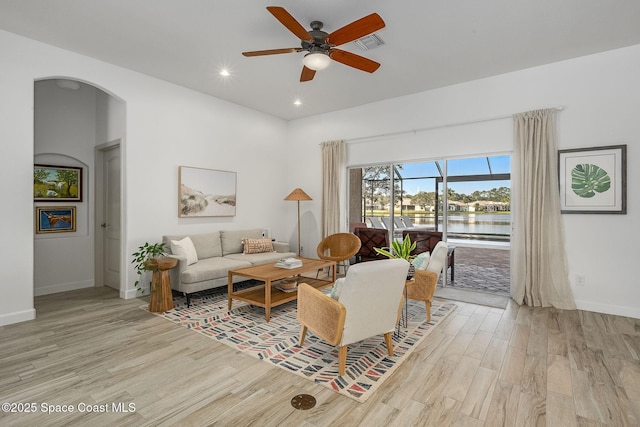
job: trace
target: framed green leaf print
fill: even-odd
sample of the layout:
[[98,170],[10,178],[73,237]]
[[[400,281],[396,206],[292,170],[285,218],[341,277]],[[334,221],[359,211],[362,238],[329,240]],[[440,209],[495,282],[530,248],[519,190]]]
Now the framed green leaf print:
[[558,151],[560,197],[561,213],[589,213],[626,214],[626,145],[609,146],[562,150]]

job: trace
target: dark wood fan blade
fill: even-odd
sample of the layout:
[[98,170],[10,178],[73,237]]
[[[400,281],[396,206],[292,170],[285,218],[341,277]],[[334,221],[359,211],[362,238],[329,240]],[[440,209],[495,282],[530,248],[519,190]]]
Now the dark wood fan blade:
[[372,33],[385,27],[385,23],[377,13],[373,13],[349,24],[329,34],[325,40],[332,45],[337,46],[353,41]]
[[336,49],[330,49],[329,55],[332,59],[345,65],[364,71],[371,73],[375,72],[380,66],[380,64],[376,62],[361,56],[352,53],[347,51]]
[[248,57],[257,56],[269,55],[278,54],[293,53],[301,51],[301,49],[299,48],[285,48],[281,49],[276,49],[264,50],[256,51],[242,52],[243,55]]
[[305,66],[303,66],[302,73],[301,72],[300,82],[310,81],[314,78],[316,71],[309,68]]
[[268,6],[266,9],[288,29],[295,35],[300,39],[312,42],[313,38],[309,33],[292,15],[287,12],[284,8],[275,6]]

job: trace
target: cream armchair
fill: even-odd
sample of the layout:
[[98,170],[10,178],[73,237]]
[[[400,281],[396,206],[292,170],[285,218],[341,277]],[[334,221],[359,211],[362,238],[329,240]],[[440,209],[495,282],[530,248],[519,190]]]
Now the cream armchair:
[[302,347],[308,329],[330,344],[339,346],[339,374],[344,375],[346,367],[347,346],[375,335],[384,334],[389,356],[393,355],[392,335],[398,319],[398,310],[403,294],[409,263],[401,259],[389,259],[353,265],[346,273],[338,298],[334,299],[309,285],[301,283],[298,288],[298,320],[301,324],[299,343]]
[[431,314],[430,312],[432,299],[441,273],[446,267],[448,248],[447,242],[439,241],[430,255],[428,263],[422,268],[416,268],[413,281],[407,283],[406,290],[406,298],[416,300],[425,302],[427,321],[431,321]]

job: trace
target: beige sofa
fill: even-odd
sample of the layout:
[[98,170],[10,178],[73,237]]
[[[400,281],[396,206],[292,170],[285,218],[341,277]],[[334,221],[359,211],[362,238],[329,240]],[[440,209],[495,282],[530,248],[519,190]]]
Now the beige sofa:
[[[179,259],[178,265],[170,271],[171,285],[174,290],[181,292],[186,296],[189,307],[191,294],[213,288],[226,286],[228,282],[228,271],[235,269],[274,262],[282,258],[297,256],[294,252],[289,252],[289,244],[284,242],[272,242],[274,251],[248,254],[243,253],[243,240],[248,239],[262,239],[262,229],[249,229],[245,230],[225,230],[207,233],[183,235],[166,235],[162,237],[168,255]],[[172,241],[182,241],[185,237],[189,237],[197,254],[197,261],[190,264],[185,256],[175,254],[172,250]],[[242,281],[247,279],[240,276],[233,282]]]

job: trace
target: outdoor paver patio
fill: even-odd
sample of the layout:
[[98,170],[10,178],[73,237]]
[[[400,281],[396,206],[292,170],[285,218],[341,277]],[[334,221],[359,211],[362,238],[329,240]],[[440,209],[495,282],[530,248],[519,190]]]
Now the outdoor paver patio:
[[455,279],[452,284],[450,280],[450,271],[448,274],[448,284],[454,288],[467,289],[493,293],[508,296],[510,291],[510,250],[507,248],[485,248],[462,246],[456,243],[455,256]]

